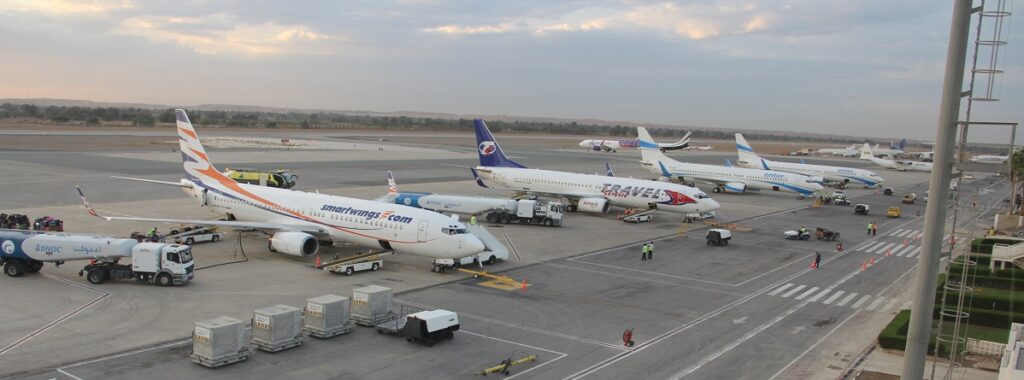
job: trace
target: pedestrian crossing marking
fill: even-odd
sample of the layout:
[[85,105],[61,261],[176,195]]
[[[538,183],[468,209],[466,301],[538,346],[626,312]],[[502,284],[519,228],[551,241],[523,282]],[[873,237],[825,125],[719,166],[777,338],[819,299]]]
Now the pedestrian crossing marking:
[[893,255],[894,255],[898,257],[902,257],[906,252],[910,250],[910,246],[905,246],[901,245],[899,246],[893,250]]
[[908,230],[898,235],[900,237],[907,237],[915,231],[912,230]]
[[823,301],[823,304],[827,304],[826,305],[830,304],[840,297],[844,294],[845,294],[845,291],[836,291],[838,292],[832,294],[829,298]]
[[774,296],[791,287],[795,284],[791,283],[788,283],[778,288],[768,294],[771,296]]
[[844,306],[859,295],[858,293],[850,293],[850,294],[838,303],[835,305],[840,306]]
[[809,302],[816,302],[825,295],[831,292],[832,289],[828,288],[826,288],[814,296],[809,299]]
[[921,251],[922,247],[918,246],[911,252],[905,257],[909,258],[913,258],[914,257]]
[[869,311],[873,311],[874,310],[879,306],[881,302],[883,302],[885,298],[883,297],[877,297],[873,302],[869,304],[869,305],[865,310]]
[[885,244],[885,242],[884,241],[880,241],[878,242],[874,242],[863,248],[862,251],[867,252],[869,252],[876,248]]
[[794,298],[797,300],[801,300],[805,298],[819,289],[818,287],[814,287],[809,290]]
[[800,285],[787,292],[782,295],[783,298],[787,298],[792,295],[806,287],[806,285]]
[[869,295],[865,295],[852,305],[850,306],[853,308],[858,308],[864,303],[872,296]]
[[892,298],[889,303],[888,303],[880,310],[883,312],[888,312],[899,300],[895,298]]

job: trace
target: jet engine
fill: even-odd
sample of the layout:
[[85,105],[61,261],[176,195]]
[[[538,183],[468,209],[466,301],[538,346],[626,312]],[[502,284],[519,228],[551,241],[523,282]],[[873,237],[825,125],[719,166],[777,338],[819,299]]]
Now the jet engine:
[[610,205],[607,199],[601,198],[583,198],[579,200],[577,205],[578,211],[582,212],[599,213],[607,213],[610,209]]
[[311,256],[317,253],[319,247],[319,243],[312,235],[302,232],[285,231],[276,233],[269,239],[269,248],[271,252],[280,253],[295,256]]
[[726,192],[735,193],[744,193],[746,190],[746,184],[741,182],[730,182],[725,184],[724,189]]

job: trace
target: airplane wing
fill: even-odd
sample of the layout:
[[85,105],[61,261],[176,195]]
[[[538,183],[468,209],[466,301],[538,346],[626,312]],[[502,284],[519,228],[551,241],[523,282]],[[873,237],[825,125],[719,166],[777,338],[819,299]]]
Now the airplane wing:
[[191,219],[152,218],[132,217],[112,217],[100,215],[91,205],[80,187],[75,186],[87,211],[91,215],[110,221],[131,221],[150,222],[174,224],[191,224],[228,227],[240,229],[299,231],[317,235],[328,235],[327,230],[311,223],[294,223],[277,223],[234,221]]

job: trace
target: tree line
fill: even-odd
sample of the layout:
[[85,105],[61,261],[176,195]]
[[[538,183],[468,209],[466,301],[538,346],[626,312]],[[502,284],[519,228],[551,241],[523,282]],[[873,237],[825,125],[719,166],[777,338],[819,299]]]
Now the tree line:
[[[467,132],[473,130],[473,123],[471,119],[374,115],[327,112],[289,112],[189,110],[189,117],[193,123],[210,127],[323,129],[372,129],[414,131],[446,131]],[[0,119],[15,118],[27,118],[59,124],[98,126],[109,124],[153,127],[160,123],[174,123],[175,117],[173,109],[158,109],[121,107],[40,106],[36,105],[4,103],[0,107]],[[492,120],[487,123],[492,132],[510,132],[607,136],[611,138],[627,138],[636,137],[636,127],[623,125],[602,125],[572,122],[517,121]],[[745,131],[745,135],[752,140],[819,142],[843,144],[862,143],[862,139],[851,138],[768,133]],[[702,139],[732,140],[735,132],[726,130],[693,128],[687,129],[663,128],[648,128],[653,136],[663,138],[680,138],[690,130],[693,138]]]

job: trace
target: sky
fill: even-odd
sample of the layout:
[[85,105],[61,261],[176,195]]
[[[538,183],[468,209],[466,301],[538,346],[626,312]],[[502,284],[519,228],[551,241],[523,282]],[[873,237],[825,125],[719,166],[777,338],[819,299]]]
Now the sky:
[[[326,0],[268,1],[0,0],[0,97],[59,98],[184,106],[210,103],[341,110],[410,111],[595,119],[738,129],[831,133],[892,138],[934,140],[953,1],[916,0],[638,1],[540,1]],[[1001,52],[993,92],[1001,101],[976,107],[974,120],[1022,122],[1024,92],[1024,31],[1012,16],[1001,31],[1009,43]],[[1007,141],[1008,128],[970,134],[972,141]]]

